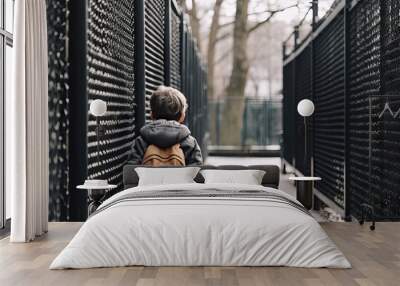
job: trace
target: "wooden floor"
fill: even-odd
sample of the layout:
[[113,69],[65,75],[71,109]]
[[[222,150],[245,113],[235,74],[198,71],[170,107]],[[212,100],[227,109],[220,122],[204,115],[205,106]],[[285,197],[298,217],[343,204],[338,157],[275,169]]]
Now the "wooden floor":
[[278,285],[380,285],[385,286],[400,285],[400,223],[378,223],[375,233],[368,230],[368,226],[360,226],[354,223],[322,223],[323,227],[344,253],[353,265],[353,269],[346,270],[334,269],[311,269],[280,267],[133,267],[78,270],[48,270],[49,264],[68,242],[80,227],[81,223],[50,223],[49,233],[36,241],[26,244],[10,244],[7,238],[0,241],[0,286],[35,285],[71,286],[80,285],[138,285],[142,286],[165,285],[169,286],[188,285],[241,285],[245,286]]

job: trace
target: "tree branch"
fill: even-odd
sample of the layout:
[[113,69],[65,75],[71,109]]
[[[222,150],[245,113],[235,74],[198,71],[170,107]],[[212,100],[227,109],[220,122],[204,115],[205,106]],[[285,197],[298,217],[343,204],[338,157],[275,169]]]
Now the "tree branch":
[[213,43],[215,44],[220,41],[229,37],[233,35],[232,34],[231,32],[228,32],[216,38],[214,42]]
[[263,25],[267,23],[272,19],[275,14],[279,13],[291,8],[298,7],[298,4],[293,4],[295,5],[288,6],[280,9],[274,10],[270,10],[270,15],[264,20],[260,22],[259,22],[252,27],[248,29],[248,32],[249,34],[253,32],[259,28]]
[[286,7],[278,9],[269,9],[262,11],[255,12],[249,13],[248,12],[248,16],[262,15],[263,14],[268,13],[272,14],[274,13],[281,12],[287,9],[297,7],[297,4],[293,4],[293,5]]
[[235,21],[231,21],[233,22],[230,22],[222,24],[219,25],[219,28],[221,28],[232,25],[236,22]]
[[217,65],[233,53],[231,52],[233,51],[229,50],[223,54],[217,59],[216,60],[216,61],[212,64]]
[[[259,12],[249,13],[248,16],[260,14],[270,13],[269,17],[265,20],[261,22],[256,24],[257,25],[262,25],[269,21],[271,19],[271,15],[273,15],[277,13],[282,12],[288,9],[296,7],[299,7],[299,4],[293,4],[293,5],[279,9],[273,10],[268,9],[268,10],[263,11]],[[221,28],[232,25],[236,22],[234,21],[230,21],[232,22],[229,22],[222,24],[219,25],[219,28]],[[254,28],[250,28],[249,33],[250,32],[253,32],[251,30]],[[259,27],[255,28],[256,29]],[[233,15],[232,17],[234,17]]]

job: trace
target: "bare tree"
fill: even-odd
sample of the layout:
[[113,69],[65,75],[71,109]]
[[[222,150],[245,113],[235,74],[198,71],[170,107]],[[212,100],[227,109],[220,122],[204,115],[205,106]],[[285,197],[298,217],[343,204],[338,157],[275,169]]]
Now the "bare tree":
[[208,37],[207,61],[208,65],[208,95],[210,99],[214,99],[214,79],[216,48],[217,42],[217,38],[220,26],[220,14],[222,5],[224,0],[216,0],[214,6],[214,10]]
[[[191,0],[191,7],[188,8],[185,0],[178,0],[190,18],[190,24],[193,36],[197,39],[197,43],[200,51],[204,37],[208,37],[207,46],[203,47],[204,53],[207,57],[208,69],[208,95],[211,102],[215,98],[216,92],[216,70],[221,62],[225,61],[227,57],[232,57],[232,61],[228,61],[233,67],[229,77],[229,82],[224,91],[227,101],[222,115],[223,123],[222,133],[220,137],[223,144],[227,144],[240,145],[241,138],[240,133],[242,122],[242,116],[244,104],[244,95],[247,82],[249,67],[249,61],[247,53],[247,44],[249,35],[258,30],[270,21],[276,14],[296,5],[274,10],[267,4],[264,11],[249,13],[249,2],[253,0],[236,0],[236,13],[233,21],[220,24],[220,19],[222,15],[222,6],[225,0],[215,0],[212,6],[196,0]],[[205,15],[209,15],[212,9],[212,16],[211,23],[207,35],[201,34],[201,21]],[[211,122],[210,127],[211,137],[214,138],[216,134],[215,126],[216,116],[211,110],[210,117]],[[251,15],[259,17],[262,15],[266,15],[265,19],[255,23],[250,23],[248,19]],[[233,39],[233,48],[228,50],[219,44],[227,43],[227,39]]]
[[200,30],[200,19],[198,13],[197,4],[196,0],[192,0],[192,6],[190,10],[187,10],[188,15],[189,13],[190,19],[190,25],[192,32],[193,37],[196,39],[198,49],[201,53],[201,46],[202,42]]
[[241,136],[240,132],[242,125],[242,117],[244,106],[244,96],[249,67],[247,52],[247,43],[249,35],[270,21],[276,14],[297,6],[297,4],[283,8],[267,11],[269,15],[263,20],[248,28],[248,14],[249,0],[237,0],[236,5],[236,10],[233,33],[233,51],[232,58],[233,66],[228,86],[226,87],[225,94],[226,101],[223,116],[223,125],[221,137],[223,145],[241,145]]
[[229,83],[226,89],[226,100],[223,115],[223,127],[221,131],[221,143],[224,145],[241,145],[241,136],[240,132],[242,124],[242,117],[244,105],[244,94],[248,70],[249,68],[247,59],[246,48],[248,33],[247,29],[248,15],[248,8],[249,0],[237,0],[236,5],[236,10],[233,35],[233,66],[230,78]]
[[[220,14],[222,5],[224,0],[216,0],[214,4],[213,15],[210,28],[208,35],[207,58],[208,67],[207,74],[207,93],[210,100],[214,99],[214,89],[215,67],[216,63],[215,63],[217,40],[217,38],[220,26],[219,27]],[[216,110],[210,112],[210,119],[211,123],[210,125],[210,130],[209,130],[211,138],[216,138],[217,134],[217,128],[216,124],[217,117]]]
[[179,0],[177,1],[180,7],[182,7],[183,10],[186,11],[186,0]]

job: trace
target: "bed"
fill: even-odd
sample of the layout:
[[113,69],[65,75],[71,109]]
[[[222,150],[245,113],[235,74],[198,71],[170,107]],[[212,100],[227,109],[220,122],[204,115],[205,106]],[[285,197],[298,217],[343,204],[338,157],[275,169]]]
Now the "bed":
[[291,197],[278,189],[279,179],[279,169],[275,166],[203,166],[202,169],[242,170],[247,169],[265,170],[261,185],[227,184],[205,184],[201,174],[196,175],[196,183],[143,186],[138,186],[139,179],[134,166],[127,165],[124,169],[124,182],[125,190],[106,200],[99,208],[84,224],[72,240],[50,265],[50,269],[112,267],[136,265],[153,266],[275,266],[349,268],[352,266],[315,220],[301,204]]

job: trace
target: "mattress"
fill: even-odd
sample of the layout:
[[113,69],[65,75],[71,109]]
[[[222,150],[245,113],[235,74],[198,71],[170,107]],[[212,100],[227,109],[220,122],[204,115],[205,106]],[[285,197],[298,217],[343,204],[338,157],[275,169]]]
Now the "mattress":
[[158,186],[144,186],[128,189],[115,195],[104,202],[98,209],[82,226],[75,236],[50,265],[50,269],[110,267],[141,265],[148,266],[277,266],[351,268],[348,261],[315,220],[299,202],[283,192],[276,189],[251,185],[225,184],[200,184],[194,183]]

